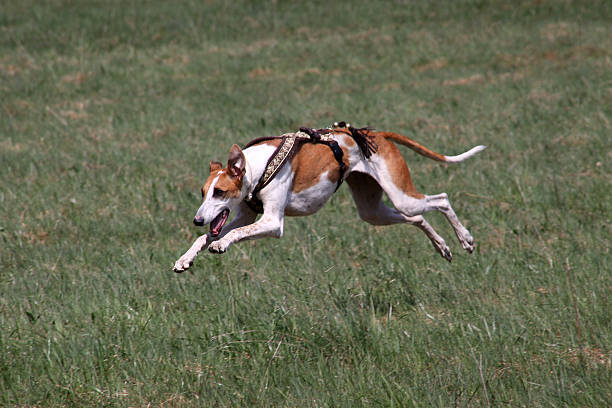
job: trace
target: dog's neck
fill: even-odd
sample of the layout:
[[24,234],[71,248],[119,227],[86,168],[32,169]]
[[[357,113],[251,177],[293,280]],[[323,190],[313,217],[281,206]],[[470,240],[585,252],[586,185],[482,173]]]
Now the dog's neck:
[[249,195],[252,194],[265,170],[269,159],[277,148],[271,145],[261,144],[249,147],[243,151],[245,158],[245,174],[243,180],[243,198],[248,199]]
[[245,160],[245,174],[243,180],[243,188],[245,193],[245,197],[250,197],[251,194],[255,187],[257,183],[257,180],[253,180],[253,172],[250,165],[248,160]]

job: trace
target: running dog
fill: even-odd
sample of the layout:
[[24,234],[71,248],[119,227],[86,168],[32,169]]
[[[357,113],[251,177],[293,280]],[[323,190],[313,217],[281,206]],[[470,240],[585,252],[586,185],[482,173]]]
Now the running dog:
[[[356,129],[342,122],[330,128],[317,130],[302,128],[300,132],[286,134],[280,137],[257,139],[242,149],[236,144],[232,145],[226,167],[216,161],[210,162],[210,173],[201,190],[202,202],[193,220],[196,226],[210,225],[209,232],[197,238],[191,247],[174,264],[174,272],[181,272],[189,268],[199,252],[207,248],[212,253],[224,253],[230,245],[245,240],[267,237],[280,238],[283,234],[284,217],[311,215],[320,210],[344,180],[348,184],[361,219],[373,225],[388,225],[402,223],[415,225],[425,233],[438,253],[450,262],[452,254],[444,239],[440,237],[423,217],[424,213],[436,210],[444,215],[452,227],[463,249],[471,253],[474,249],[474,240],[468,230],[462,225],[451,206],[446,193],[427,195],[419,193],[413,184],[408,166],[394,142],[408,147],[428,158],[447,163],[461,162],[486,148],[481,145],[455,156],[441,155],[400,134],[389,132],[379,132],[366,128]],[[382,200],[383,192],[387,194],[394,208],[387,206]],[[231,221],[227,222],[231,213],[236,214]],[[259,212],[263,215],[256,221]]]

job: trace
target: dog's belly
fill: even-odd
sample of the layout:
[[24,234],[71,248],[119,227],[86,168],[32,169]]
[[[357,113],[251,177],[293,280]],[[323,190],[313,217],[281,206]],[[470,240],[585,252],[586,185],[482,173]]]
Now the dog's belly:
[[321,180],[313,186],[299,192],[291,192],[289,196],[287,205],[285,208],[285,215],[292,216],[301,216],[314,214],[316,212],[321,209],[335,191],[336,187],[336,183],[332,183],[327,177],[321,177]]

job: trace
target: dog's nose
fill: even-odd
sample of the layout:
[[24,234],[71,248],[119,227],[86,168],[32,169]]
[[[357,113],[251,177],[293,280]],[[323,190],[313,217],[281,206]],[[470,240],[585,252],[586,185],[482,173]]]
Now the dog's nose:
[[204,222],[203,217],[196,216],[195,218],[194,216],[193,223],[197,226],[203,226],[204,224]]

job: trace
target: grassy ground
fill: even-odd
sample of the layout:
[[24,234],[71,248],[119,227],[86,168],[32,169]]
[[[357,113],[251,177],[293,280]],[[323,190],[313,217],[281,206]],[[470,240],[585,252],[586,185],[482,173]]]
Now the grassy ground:
[[[148,1],[27,1],[2,3],[0,27],[0,405],[5,406],[503,406],[610,406],[612,399],[611,340],[612,118],[612,3],[608,1],[364,1],[360,2]],[[210,159],[225,159],[232,143],[293,130],[302,125],[323,127],[337,120],[402,132],[439,152],[453,155],[481,142],[490,148],[469,161],[455,166],[439,165],[404,149],[418,188],[429,195],[447,191],[458,215],[470,229],[478,245],[473,255],[463,254],[447,223],[436,213],[427,217],[456,255],[451,265],[438,256],[422,233],[409,226],[377,228],[359,221],[347,188],[343,186],[322,211],[313,217],[288,219],[283,239],[241,243],[222,256],[201,254],[190,273],[174,275],[170,267],[200,232],[191,223]]]

